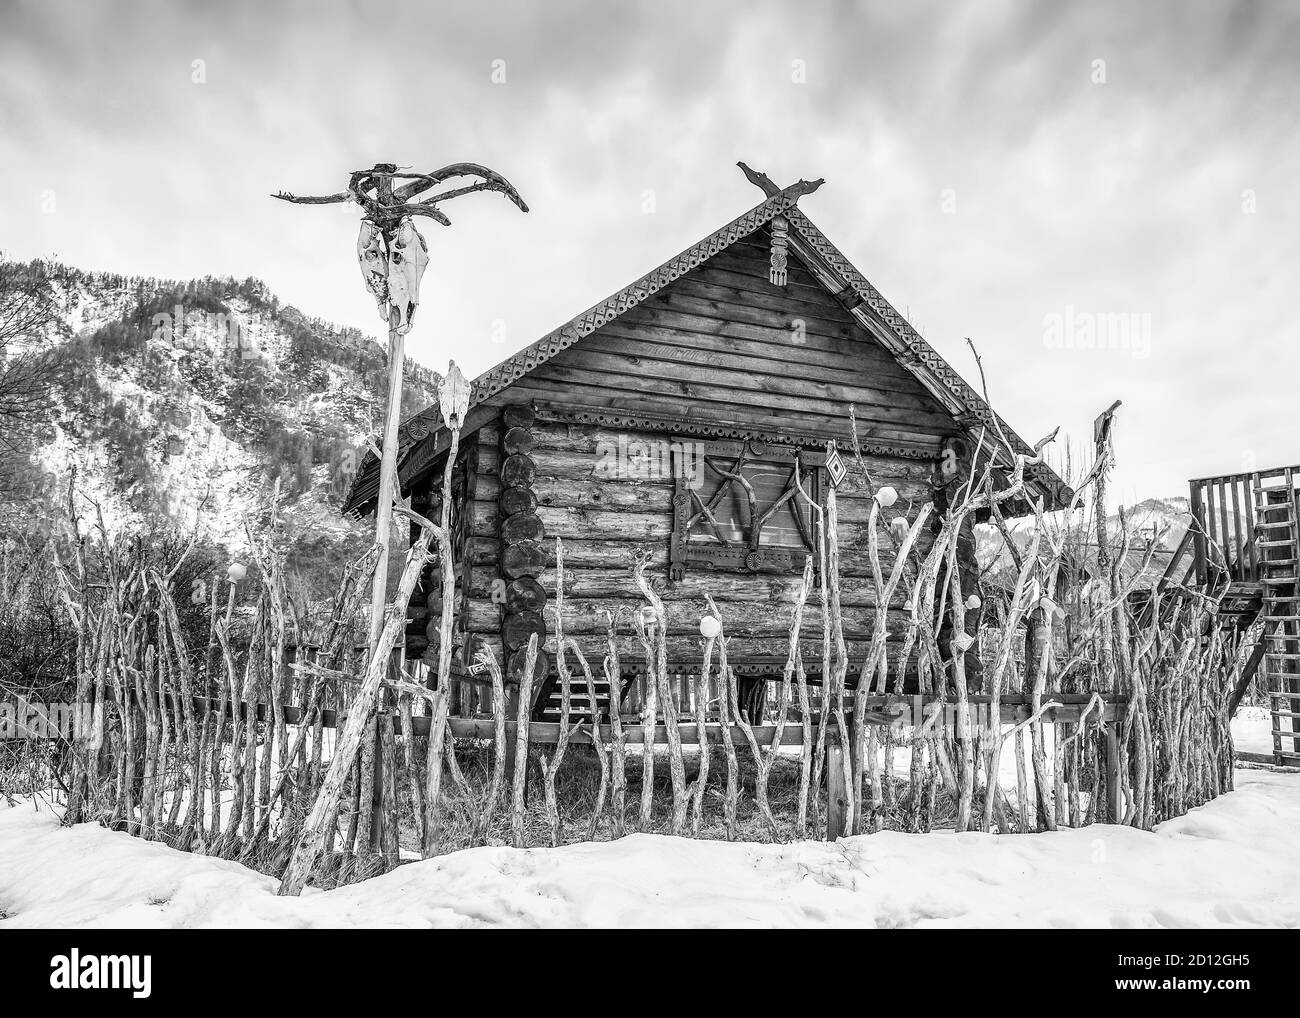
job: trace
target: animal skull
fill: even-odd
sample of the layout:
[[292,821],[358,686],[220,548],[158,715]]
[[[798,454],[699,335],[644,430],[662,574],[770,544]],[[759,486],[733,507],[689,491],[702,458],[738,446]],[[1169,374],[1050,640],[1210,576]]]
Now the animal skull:
[[404,217],[389,242],[387,282],[390,306],[398,312],[397,331],[401,334],[409,333],[419,301],[420,282],[428,262],[427,246],[424,239],[416,230],[411,219]]
[[365,285],[375,298],[382,318],[388,322],[389,312],[388,262],[382,232],[376,224],[367,220],[363,220],[357,242],[357,254]]

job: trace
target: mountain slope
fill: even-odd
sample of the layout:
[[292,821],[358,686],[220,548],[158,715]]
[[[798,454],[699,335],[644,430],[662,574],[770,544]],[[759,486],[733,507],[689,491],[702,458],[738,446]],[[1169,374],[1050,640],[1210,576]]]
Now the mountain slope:
[[[37,263],[57,298],[63,317],[29,342],[59,351],[62,370],[52,394],[50,412],[25,450],[32,476],[8,525],[51,526],[75,470],[76,488],[101,506],[109,531],[138,530],[169,522],[237,552],[245,544],[244,520],[260,525],[269,518],[272,492],[278,491],[277,514],[292,541],[313,542],[353,539],[362,528],[338,513],[365,438],[377,430],[386,388],[385,349],[373,338],[317,320],[279,302],[260,281],[210,278],[180,282],[85,272],[55,264]],[[437,375],[408,361],[403,410],[411,412],[436,398]]]

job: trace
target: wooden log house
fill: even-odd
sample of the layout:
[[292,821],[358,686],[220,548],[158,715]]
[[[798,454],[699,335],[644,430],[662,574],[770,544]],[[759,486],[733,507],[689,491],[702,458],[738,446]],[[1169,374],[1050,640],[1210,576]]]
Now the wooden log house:
[[[769,195],[762,203],[475,379],[454,472],[452,518],[458,586],[454,674],[464,676],[478,644],[487,643],[517,678],[530,633],[549,641],[534,716],[545,710],[553,678],[554,538],[565,547],[565,627],[597,663],[604,654],[607,612],[644,604],[631,576],[634,556],[645,553],[667,609],[670,667],[698,671],[706,591],[717,600],[730,638],[730,660],[751,687],[780,672],[786,653],[790,605],[807,555],[816,556],[816,516],[794,490],[796,475],[813,498],[823,503],[829,483],[828,456],[856,461],[855,442],[871,480],[853,465],[837,488],[845,639],[855,662],[869,643],[875,605],[864,533],[874,490],[889,484],[900,496],[886,516],[911,518],[929,500],[941,511],[951,491],[970,477],[972,451],[994,446],[992,410],[804,214],[797,202],[819,185],[802,182],[782,190],[746,171]],[[398,455],[400,488],[419,512],[437,513],[449,438],[435,403],[403,424]],[[431,574],[412,604],[405,654],[437,664],[439,579]],[[1029,494],[1049,510],[1063,506],[1072,493],[1050,467],[1034,464],[1026,473]],[[371,453],[362,464],[343,508],[359,516],[374,511],[379,464]],[[821,674],[821,619],[815,595],[806,611],[804,659],[812,682]],[[643,652],[625,616],[618,637],[625,678],[644,671]],[[1002,426],[1018,453],[1033,451],[1009,426]],[[901,625],[902,595],[891,610],[890,629]],[[974,534],[968,533],[964,552],[973,567]],[[883,565],[890,568],[889,541],[882,541]]]

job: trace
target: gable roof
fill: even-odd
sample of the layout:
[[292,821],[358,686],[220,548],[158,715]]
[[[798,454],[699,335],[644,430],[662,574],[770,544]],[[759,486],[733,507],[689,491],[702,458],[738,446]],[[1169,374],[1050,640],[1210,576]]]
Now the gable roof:
[[[468,425],[472,423],[474,409],[580,340],[638,305],[705,261],[753,233],[780,214],[790,223],[789,248],[867,331],[953,415],[955,421],[977,441],[980,430],[986,428],[985,449],[996,444],[995,415],[987,403],[903,317],[796,206],[807,188],[801,181],[781,191],[650,272],[475,378],[472,383]],[[378,493],[379,461],[372,450],[363,458],[342,511],[360,516],[370,511]],[[398,473],[416,446],[436,435],[441,427],[441,413],[436,402],[405,422],[399,432]],[[1026,482],[1043,497],[1045,509],[1061,508],[1071,499],[1072,491],[1047,464],[1030,464],[1025,471]],[[1008,441],[1019,454],[1032,455],[1034,450],[1000,418],[996,419]]]

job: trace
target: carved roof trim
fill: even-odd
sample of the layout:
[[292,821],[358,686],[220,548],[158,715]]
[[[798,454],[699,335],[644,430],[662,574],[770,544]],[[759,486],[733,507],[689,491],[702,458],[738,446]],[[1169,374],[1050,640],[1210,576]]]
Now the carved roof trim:
[[[1018,454],[1033,456],[1034,451],[989,405],[984,399],[915,329],[808,218],[800,209],[794,208],[787,217],[798,233],[847,288],[852,288],[862,301],[850,310],[874,335],[871,316],[888,328],[901,351],[888,344],[899,363],[933,392],[936,383],[960,405],[954,417],[977,436],[980,424],[988,429],[987,441],[996,441],[996,421]],[[1049,509],[1068,503],[1074,493],[1051,468],[1044,463],[1027,465],[1026,476],[1040,485]]]

